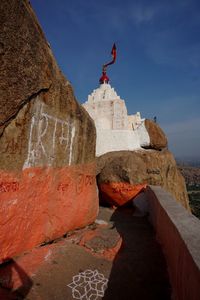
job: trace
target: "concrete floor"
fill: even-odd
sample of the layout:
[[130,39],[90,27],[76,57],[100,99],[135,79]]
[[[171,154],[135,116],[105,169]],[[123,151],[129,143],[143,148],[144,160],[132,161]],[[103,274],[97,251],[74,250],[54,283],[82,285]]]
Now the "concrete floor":
[[102,299],[107,300],[152,300],[165,300],[170,299],[171,291],[168,278],[165,261],[160,247],[155,238],[155,234],[146,216],[134,216],[133,208],[113,209],[101,207],[98,218],[96,223],[91,225],[86,228],[68,234],[67,237],[60,239],[51,244],[40,247],[16,259],[0,268],[0,285],[1,283],[0,296],[1,300],[17,299],[36,300],[69,300],[73,299],[90,300],[98,300]]

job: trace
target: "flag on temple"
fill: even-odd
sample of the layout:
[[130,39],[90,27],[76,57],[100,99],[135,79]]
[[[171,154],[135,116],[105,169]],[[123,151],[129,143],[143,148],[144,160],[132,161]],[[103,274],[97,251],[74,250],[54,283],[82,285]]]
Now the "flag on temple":
[[108,67],[106,66],[113,64],[115,62],[116,58],[116,46],[114,42],[112,49],[111,54],[113,58],[112,61],[104,65],[104,67]]

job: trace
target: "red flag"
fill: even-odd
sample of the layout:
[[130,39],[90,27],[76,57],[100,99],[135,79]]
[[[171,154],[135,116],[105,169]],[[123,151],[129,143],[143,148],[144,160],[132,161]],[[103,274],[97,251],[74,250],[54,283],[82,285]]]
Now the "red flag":
[[115,63],[116,57],[116,46],[114,42],[112,49],[111,54],[113,58],[112,61],[104,65],[104,67],[108,67],[107,66],[112,64]]
[[113,57],[113,64],[115,62],[116,58],[116,46],[114,42],[111,53]]

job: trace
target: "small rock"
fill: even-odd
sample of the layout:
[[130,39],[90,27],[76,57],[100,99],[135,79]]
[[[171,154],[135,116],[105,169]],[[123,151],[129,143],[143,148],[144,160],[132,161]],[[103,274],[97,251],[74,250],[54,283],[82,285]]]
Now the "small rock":
[[96,224],[101,225],[108,225],[108,222],[104,221],[105,220],[96,219],[95,222]]

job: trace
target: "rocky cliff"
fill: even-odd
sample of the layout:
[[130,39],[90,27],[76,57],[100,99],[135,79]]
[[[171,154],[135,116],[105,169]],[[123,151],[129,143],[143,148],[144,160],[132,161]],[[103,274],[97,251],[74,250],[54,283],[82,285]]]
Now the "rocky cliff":
[[95,178],[95,128],[93,122],[85,110],[76,102],[70,82],[65,78],[59,69],[34,13],[28,1],[24,0],[1,0],[0,5],[0,121],[0,198],[1,202],[0,211],[0,238],[1,242],[0,259],[7,259],[38,244],[58,237],[75,228],[85,226],[95,219],[98,207]]

